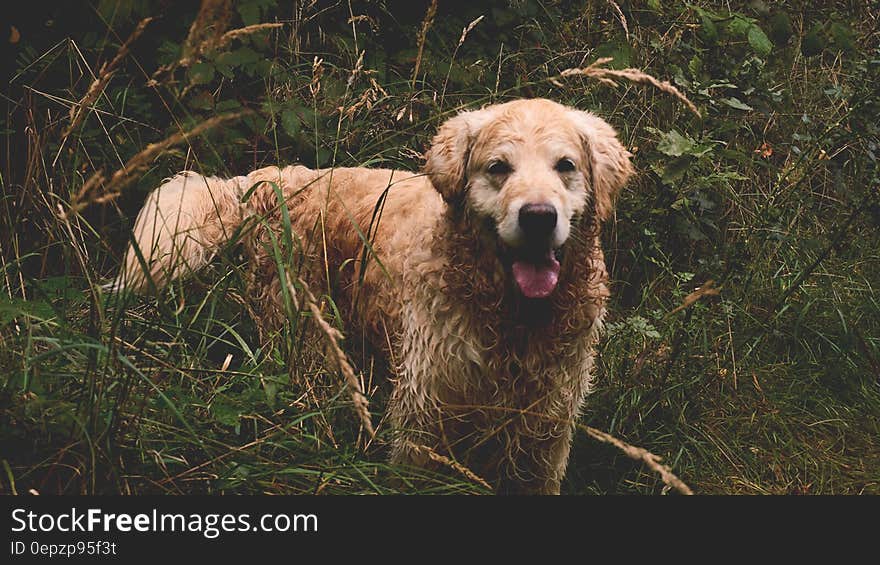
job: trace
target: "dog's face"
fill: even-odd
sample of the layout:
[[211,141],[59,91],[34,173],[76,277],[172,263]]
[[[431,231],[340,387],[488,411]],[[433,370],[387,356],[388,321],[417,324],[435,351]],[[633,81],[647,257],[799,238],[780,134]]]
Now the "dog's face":
[[490,223],[496,233],[500,258],[508,268],[519,292],[527,298],[546,298],[552,294],[559,282],[561,256],[580,219],[593,214],[599,222],[610,215],[615,195],[631,174],[630,155],[618,141],[612,127],[596,116],[546,100],[537,99],[516,101],[460,114],[442,125],[428,153],[425,169],[433,184],[450,206],[466,206]]

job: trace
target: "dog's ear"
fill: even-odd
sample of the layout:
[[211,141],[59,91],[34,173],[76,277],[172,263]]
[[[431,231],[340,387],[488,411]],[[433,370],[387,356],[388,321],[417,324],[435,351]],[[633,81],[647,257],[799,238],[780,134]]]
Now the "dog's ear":
[[634,171],[630,161],[631,155],[620,142],[613,127],[605,121],[592,113],[574,110],[575,120],[584,141],[585,152],[591,169],[590,177],[597,214],[600,221],[608,219],[612,213],[617,195]]
[[491,108],[463,112],[443,123],[434,137],[430,148],[427,152],[424,171],[437,191],[443,196],[444,200],[451,204],[459,200],[467,184],[467,167],[471,147],[480,130],[491,118]]

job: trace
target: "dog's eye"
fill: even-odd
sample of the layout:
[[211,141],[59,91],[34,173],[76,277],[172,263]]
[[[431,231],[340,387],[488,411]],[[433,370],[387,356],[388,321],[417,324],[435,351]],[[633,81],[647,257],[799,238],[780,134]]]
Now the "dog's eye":
[[561,158],[556,164],[554,168],[557,172],[562,173],[568,173],[574,171],[576,167],[574,162],[568,158]]
[[499,176],[506,175],[512,172],[512,167],[506,162],[497,160],[491,162],[488,167],[487,170],[489,174]]

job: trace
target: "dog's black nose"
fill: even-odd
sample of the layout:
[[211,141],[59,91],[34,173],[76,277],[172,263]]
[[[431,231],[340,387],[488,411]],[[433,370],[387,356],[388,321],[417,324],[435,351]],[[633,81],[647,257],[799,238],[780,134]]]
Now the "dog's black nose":
[[545,238],[551,235],[556,226],[557,220],[557,213],[555,207],[546,203],[536,204],[531,203],[521,206],[519,213],[519,225],[527,238]]

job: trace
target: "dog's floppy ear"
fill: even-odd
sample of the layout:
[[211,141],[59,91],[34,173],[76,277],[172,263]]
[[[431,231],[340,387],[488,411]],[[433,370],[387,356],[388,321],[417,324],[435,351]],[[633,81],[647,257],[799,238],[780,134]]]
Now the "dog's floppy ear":
[[601,222],[609,218],[613,210],[616,197],[634,171],[630,161],[631,155],[620,142],[613,127],[605,121],[592,113],[575,110],[575,121],[584,140],[585,152],[591,167],[591,180],[597,214]]
[[479,131],[491,118],[491,109],[486,109],[463,112],[443,123],[434,137],[430,148],[427,152],[424,170],[434,187],[449,204],[459,200],[467,184],[467,168],[470,149]]

